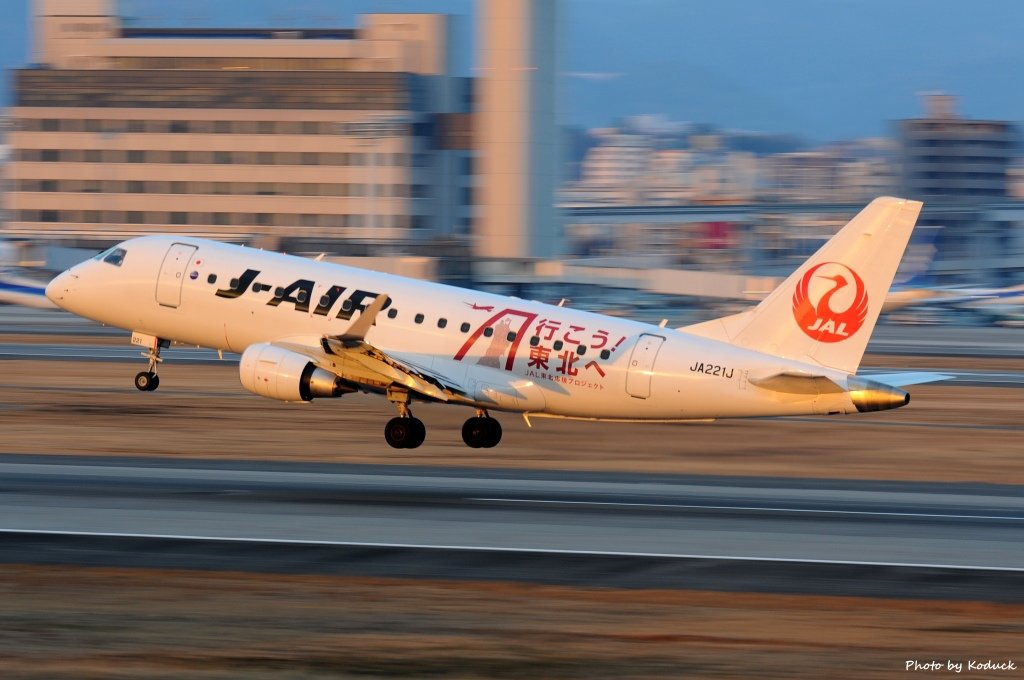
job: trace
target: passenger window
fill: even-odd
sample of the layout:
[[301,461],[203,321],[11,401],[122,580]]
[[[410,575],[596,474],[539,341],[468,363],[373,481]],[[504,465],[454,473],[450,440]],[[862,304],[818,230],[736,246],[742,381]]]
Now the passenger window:
[[513,342],[517,336],[518,335],[514,332],[509,331],[507,335],[507,339],[509,342]]
[[440,318],[437,323],[438,328],[444,329],[445,328],[447,324],[447,320],[444,318]]
[[296,300],[300,303],[306,302],[307,294],[305,290],[299,290],[296,295]]
[[461,332],[465,333],[469,331],[471,327],[469,323],[463,322],[460,327]]
[[603,360],[606,360],[610,358],[610,354],[611,354],[610,350],[606,349],[602,350],[600,355]]
[[414,320],[416,324],[421,324],[424,320],[424,315],[421,313],[415,315]]
[[318,306],[322,308],[328,308],[331,304],[331,296],[324,294],[320,299]]
[[207,279],[208,283],[212,284],[216,283],[217,278],[217,274],[210,274]]
[[585,353],[587,348],[583,345],[578,345],[576,351],[579,356],[583,356]]
[[555,341],[553,344],[553,349],[556,351],[561,350],[563,346],[563,342],[559,340],[560,341]]
[[537,336],[532,336],[530,339],[529,344],[534,347],[538,346],[541,339]]
[[398,311],[397,309],[393,308],[387,312],[388,319],[389,318],[393,319],[397,317]]
[[484,329],[483,335],[486,337],[490,337],[492,336],[494,331],[492,327],[488,327]]
[[103,258],[103,262],[111,264],[118,267],[122,266],[126,252],[123,248],[116,248],[111,251]]

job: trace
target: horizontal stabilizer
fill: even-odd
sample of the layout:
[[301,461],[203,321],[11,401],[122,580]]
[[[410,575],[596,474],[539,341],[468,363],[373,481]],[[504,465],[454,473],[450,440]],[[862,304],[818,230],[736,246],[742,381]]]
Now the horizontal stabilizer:
[[919,372],[905,372],[903,373],[875,374],[860,374],[861,377],[893,387],[904,387],[912,385],[953,380],[954,376],[939,373]]
[[830,378],[824,376],[807,374],[795,372],[784,372],[761,378],[751,378],[748,382],[764,389],[790,394],[801,394],[814,395],[846,392],[844,387],[840,385]]

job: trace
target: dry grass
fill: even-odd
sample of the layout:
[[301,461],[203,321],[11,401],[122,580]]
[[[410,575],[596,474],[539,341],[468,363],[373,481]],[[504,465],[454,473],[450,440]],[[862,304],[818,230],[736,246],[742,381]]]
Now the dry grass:
[[428,442],[417,450],[393,450],[382,439],[383,423],[393,415],[390,405],[380,397],[357,395],[305,404],[284,404],[247,394],[240,386],[234,366],[166,365],[160,391],[139,394],[130,383],[136,367],[124,363],[29,361],[0,362],[0,428],[5,452],[264,459],[304,461],[533,468],[668,473],[1024,483],[1023,427],[1018,389],[946,386],[917,386],[910,407],[882,413],[827,418],[740,420],[693,425],[613,424],[536,420],[531,431],[517,415],[501,415],[505,437],[496,450],[475,450],[463,446],[459,430],[470,409],[438,405],[418,405],[415,412],[428,424]]
[[763,678],[886,678],[904,673],[905,660],[1016,659],[1021,666],[1024,605],[672,591],[582,589],[524,584],[394,580],[66,567],[5,567],[0,574],[0,675],[6,678],[304,678],[405,677],[476,678],[674,678],[682,677]]

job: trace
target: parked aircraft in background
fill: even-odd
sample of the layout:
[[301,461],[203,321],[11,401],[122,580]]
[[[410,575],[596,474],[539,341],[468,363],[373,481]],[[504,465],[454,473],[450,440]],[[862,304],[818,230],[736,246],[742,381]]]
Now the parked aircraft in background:
[[45,295],[45,283],[22,276],[17,273],[17,265],[14,249],[7,243],[0,241],[0,303],[15,304],[32,307],[52,309],[56,307]]
[[395,448],[413,448],[425,441],[425,425],[411,413],[416,400],[462,405],[474,411],[461,430],[469,447],[495,447],[502,431],[491,411],[518,412],[527,420],[543,417],[614,421],[692,421],[734,417],[848,413],[896,408],[910,402],[902,386],[946,378],[927,373],[856,376],[858,366],[921,208],[919,201],[877,198],[753,310],[686,328],[672,329],[535,302],[474,291],[188,237],[149,236],[126,241],[59,275],[47,288],[48,297],[67,311],[132,332],[132,343],[146,348],[150,366],[134,378],[138,390],[156,390],[161,350],[172,341],[241,353],[241,385],[258,395],[286,401],[306,401],[364,391],[383,394],[399,411],[385,426],[385,440]]

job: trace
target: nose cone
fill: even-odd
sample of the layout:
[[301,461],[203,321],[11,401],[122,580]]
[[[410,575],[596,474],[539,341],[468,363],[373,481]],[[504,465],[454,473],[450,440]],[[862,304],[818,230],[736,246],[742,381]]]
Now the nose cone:
[[70,292],[74,282],[78,277],[67,270],[54,278],[45,288],[45,294],[48,299],[59,307],[65,307],[65,299]]

